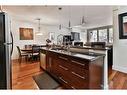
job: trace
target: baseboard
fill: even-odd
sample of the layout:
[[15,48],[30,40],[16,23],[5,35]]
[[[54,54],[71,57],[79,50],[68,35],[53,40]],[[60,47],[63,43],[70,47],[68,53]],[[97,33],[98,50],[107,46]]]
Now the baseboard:
[[113,70],[119,71],[125,73],[127,73],[127,67],[118,66],[114,66],[113,64]]

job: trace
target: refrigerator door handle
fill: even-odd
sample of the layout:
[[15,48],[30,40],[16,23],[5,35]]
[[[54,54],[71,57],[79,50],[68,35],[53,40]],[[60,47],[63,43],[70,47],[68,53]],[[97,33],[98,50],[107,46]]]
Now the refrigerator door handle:
[[11,40],[12,40],[11,43],[12,47],[11,51],[11,55],[12,57],[13,49],[13,37],[12,32],[10,32]]

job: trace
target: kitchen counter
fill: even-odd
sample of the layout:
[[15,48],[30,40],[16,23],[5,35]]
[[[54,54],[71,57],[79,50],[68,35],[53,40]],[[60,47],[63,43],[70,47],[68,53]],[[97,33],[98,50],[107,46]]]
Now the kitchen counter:
[[112,48],[108,47],[103,48],[97,47],[85,46],[73,46],[70,48],[76,48],[83,49],[87,49],[100,50],[110,50]]
[[93,61],[99,58],[99,57],[103,57],[106,55],[97,53],[89,52],[82,52],[84,53],[79,52],[81,53],[69,51],[57,49],[47,48],[48,47],[44,47],[40,49],[42,50],[51,51],[57,53],[66,55],[75,57],[88,60],[91,61]]

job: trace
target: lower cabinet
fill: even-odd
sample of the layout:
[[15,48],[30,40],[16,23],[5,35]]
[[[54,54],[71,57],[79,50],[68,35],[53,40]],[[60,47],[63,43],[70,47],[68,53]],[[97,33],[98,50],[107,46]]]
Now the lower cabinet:
[[[48,72],[62,84],[64,88],[69,89],[101,89],[102,81],[102,75],[103,63],[102,65],[103,61],[103,57],[91,62],[87,60],[83,59],[77,58],[70,56],[65,55],[56,53],[54,52],[47,51],[46,58],[46,68]],[[94,70],[96,71],[93,71]]]
[[58,74],[59,72],[57,68],[58,68],[58,63],[57,65],[58,61],[56,57],[56,54],[55,54],[51,52],[47,52],[46,55],[46,69],[50,74],[54,76],[58,76]]

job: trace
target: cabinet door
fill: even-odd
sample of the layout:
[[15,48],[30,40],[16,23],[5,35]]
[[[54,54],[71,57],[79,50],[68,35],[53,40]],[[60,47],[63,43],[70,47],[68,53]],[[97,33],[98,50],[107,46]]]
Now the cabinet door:
[[46,56],[46,70],[49,72],[51,72],[51,67],[52,59],[49,55],[48,57],[48,53]]
[[59,73],[58,68],[58,64],[57,66],[58,62],[57,58],[58,60],[57,55],[56,53],[48,52],[47,55],[47,71],[51,73],[49,74],[51,74],[55,77],[58,76]]
[[53,60],[52,56],[53,56],[51,52],[48,51],[46,54],[46,70],[49,72],[51,72],[52,60],[53,62],[52,58]]
[[53,75],[58,77],[59,75],[59,70],[58,67],[59,69],[58,64],[58,59],[54,58],[52,58],[51,71],[51,72]]

